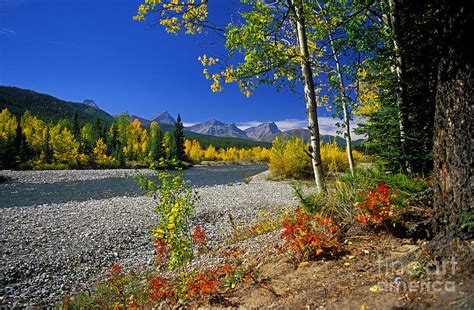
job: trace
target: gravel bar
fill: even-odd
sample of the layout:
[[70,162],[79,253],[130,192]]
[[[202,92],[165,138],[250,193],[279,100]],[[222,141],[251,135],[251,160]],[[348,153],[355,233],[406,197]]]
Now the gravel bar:
[[[1,221],[0,308],[25,307],[38,305],[47,306],[59,301],[66,295],[74,294],[83,289],[92,287],[102,277],[112,264],[118,264],[132,270],[152,268],[153,252],[150,231],[157,219],[153,211],[153,200],[144,196],[137,197],[116,197],[108,199],[8,208],[0,208]],[[223,240],[225,233],[231,229],[227,214],[230,213],[236,222],[250,223],[256,220],[258,211],[275,211],[277,207],[292,206],[296,204],[292,188],[288,183],[267,181],[267,171],[252,178],[250,182],[196,188],[201,198],[196,210],[195,223],[201,224],[206,230],[213,244]],[[18,182],[22,180],[41,182],[103,178],[114,176],[123,176],[124,170],[109,170],[85,171],[59,171],[53,173],[55,179],[51,181],[51,173],[31,172],[12,172],[10,176]]]
[[[123,177],[127,175],[134,175],[136,170],[134,169],[114,169],[94,170],[88,169],[90,170],[40,170],[36,171],[32,170],[26,171],[4,170],[0,171],[2,176],[6,177],[17,183],[47,184],[78,181],[97,180],[116,177]],[[157,174],[155,170],[145,169],[138,169],[141,173],[148,176]]]

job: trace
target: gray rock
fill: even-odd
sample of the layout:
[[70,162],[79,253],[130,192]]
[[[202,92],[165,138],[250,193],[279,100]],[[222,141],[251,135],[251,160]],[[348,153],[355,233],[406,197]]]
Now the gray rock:
[[[152,199],[145,196],[137,197],[119,197],[78,202],[55,203],[21,207],[0,208],[0,252],[2,256],[0,263],[0,274],[3,278],[0,304],[0,308],[23,307],[34,304],[51,305],[61,300],[64,295],[69,295],[94,285],[102,279],[111,265],[118,264],[129,270],[142,271],[147,268],[152,268],[154,253],[150,232],[158,220]],[[232,230],[226,214],[231,214],[235,222],[249,224],[256,220],[258,211],[276,211],[275,206],[285,207],[295,205],[292,188],[288,183],[267,181],[265,173],[253,178],[249,184],[241,183],[230,186],[225,185],[209,186],[196,189],[201,198],[196,208],[194,225],[199,223],[207,230],[212,246],[225,239],[225,232]],[[86,171],[61,173],[57,172],[39,173],[49,182],[59,182],[76,178],[94,178],[123,173],[112,170],[99,172]],[[31,176],[38,181],[43,178],[36,178],[34,171],[14,172],[18,180],[26,180]]]

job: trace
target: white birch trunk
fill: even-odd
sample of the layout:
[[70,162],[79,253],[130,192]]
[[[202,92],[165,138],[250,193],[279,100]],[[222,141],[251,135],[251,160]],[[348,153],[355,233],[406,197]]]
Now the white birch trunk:
[[325,188],[320,151],[320,141],[319,128],[317,114],[317,106],[315,89],[311,64],[309,57],[309,51],[307,41],[305,25],[304,21],[302,4],[295,4],[295,0],[289,0],[289,5],[294,8],[296,16],[296,31],[298,39],[298,44],[301,56],[303,57],[303,61],[301,63],[301,69],[303,78],[306,106],[306,110],[310,135],[310,139],[312,164],[317,190],[320,192],[325,190]]

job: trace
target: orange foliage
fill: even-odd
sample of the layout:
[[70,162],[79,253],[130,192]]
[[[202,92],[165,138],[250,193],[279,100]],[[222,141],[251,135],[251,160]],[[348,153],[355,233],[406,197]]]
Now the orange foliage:
[[207,247],[207,246],[209,239],[204,229],[198,224],[194,229],[194,230],[191,236],[193,242],[198,248],[200,252],[204,251]]
[[336,239],[336,234],[338,227],[331,218],[324,217],[320,215],[310,215],[297,208],[294,213],[286,213],[282,223],[284,230],[281,236],[286,240],[282,248],[293,254],[294,254],[298,260],[313,259],[322,254],[327,254],[334,255],[341,251],[341,246]]
[[365,225],[378,226],[385,220],[389,217],[391,209],[391,200],[390,202],[391,194],[389,189],[384,183],[380,183],[378,188],[367,193],[363,201],[356,204],[354,208],[361,211],[357,216],[358,221]]

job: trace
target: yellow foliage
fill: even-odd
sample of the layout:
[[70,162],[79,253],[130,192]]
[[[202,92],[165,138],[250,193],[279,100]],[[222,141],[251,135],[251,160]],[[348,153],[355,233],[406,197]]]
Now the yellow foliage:
[[210,145],[209,146],[205,151],[204,156],[205,160],[215,160],[217,157],[217,152],[214,146]]
[[311,159],[305,151],[307,147],[302,140],[294,136],[290,140],[284,141],[282,137],[278,137],[273,141],[269,167],[271,175],[278,178],[302,178],[311,175]]
[[42,121],[33,116],[27,111],[23,115],[20,122],[24,135],[25,133],[26,140],[29,146],[35,153],[39,153],[41,150],[43,145],[47,144],[46,140],[47,136],[46,132],[47,130],[47,125]]
[[133,18],[134,20],[141,21],[145,20],[147,15],[155,11],[155,12],[160,11],[160,16],[159,23],[164,26],[167,32],[175,34],[184,27],[186,29],[185,33],[190,34],[201,33],[203,29],[202,24],[206,19],[208,14],[207,5],[204,1],[200,1],[200,3],[195,3],[195,0],[183,0],[185,1],[172,0],[165,2],[161,0],[141,0],[144,2],[138,6],[137,14]]
[[205,151],[201,148],[200,143],[196,140],[190,140],[186,139],[185,142],[185,153],[190,160],[197,163],[202,161],[202,160],[205,156]]
[[325,168],[325,171],[330,173],[341,172],[345,170],[348,166],[348,162],[347,153],[339,148],[339,147],[335,141],[333,143],[327,144],[321,144],[321,156],[323,164],[323,168]]
[[134,119],[125,129],[126,137],[126,144],[123,148],[123,152],[128,160],[140,160],[145,158],[147,154],[147,139],[148,135],[146,129],[144,129],[138,119]]
[[94,156],[94,159],[97,161],[107,161],[111,160],[110,156],[108,156],[105,154],[107,147],[102,138],[99,138],[97,141],[95,146],[92,151]]
[[69,164],[73,164],[77,163],[78,155],[79,144],[76,140],[73,134],[66,128],[62,128],[62,127],[59,123],[50,129],[50,137],[49,144],[53,152],[53,156],[56,162],[61,163]]
[[268,161],[270,157],[271,151],[268,149],[260,147],[254,147],[250,149],[232,147],[224,149],[222,148],[218,150],[213,146],[211,145],[205,150],[201,147],[198,141],[194,140],[185,140],[185,152],[188,157],[194,162],[199,162],[203,160],[213,161],[213,160],[238,162],[239,161]]
[[0,114],[0,139],[8,143],[14,140],[16,136],[16,132],[17,126],[18,126],[16,117],[9,112],[7,108],[4,108]]
[[[269,167],[272,176],[276,178],[303,178],[312,175],[312,165],[310,156],[308,154],[308,146],[304,144],[302,140],[296,137],[292,137],[289,141],[284,141],[281,137],[277,137],[273,143],[271,153]],[[348,160],[346,151],[341,149],[336,142],[328,144],[320,143],[320,152],[324,171],[327,173],[344,172],[348,167]],[[356,151],[352,151],[354,159],[359,162],[363,160],[363,155]]]
[[365,116],[372,113],[377,111],[381,109],[381,104],[379,96],[379,85],[375,82],[367,80],[367,71],[361,68],[358,73],[358,97],[360,105],[355,109],[354,108],[354,113],[358,115]]

